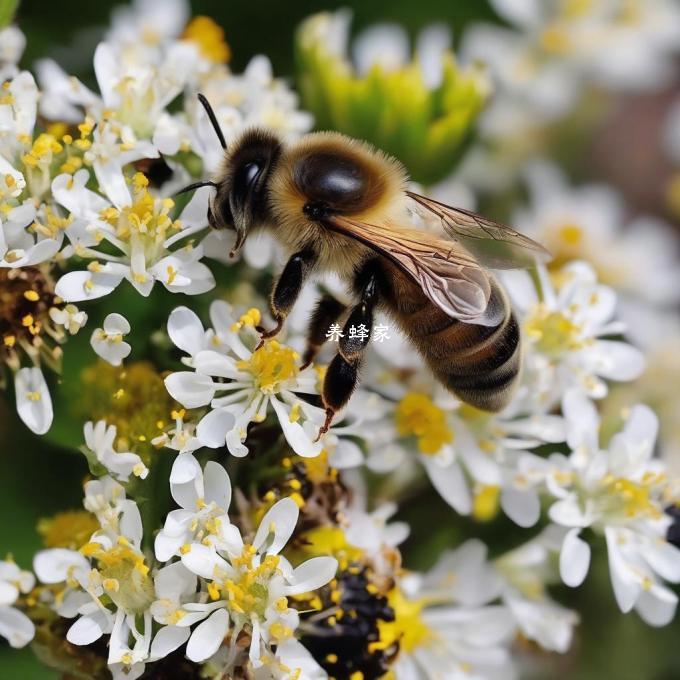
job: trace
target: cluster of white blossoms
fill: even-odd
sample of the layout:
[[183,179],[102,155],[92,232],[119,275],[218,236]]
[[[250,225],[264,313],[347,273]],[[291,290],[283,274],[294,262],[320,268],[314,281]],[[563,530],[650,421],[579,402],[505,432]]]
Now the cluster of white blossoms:
[[[313,299],[321,292],[350,300],[335,277],[319,275],[305,287],[280,336],[261,341],[260,326],[268,327],[265,274],[277,269],[277,246],[267,237],[248,239],[243,262],[225,264],[231,234],[207,232],[208,186],[197,190],[189,201],[173,198],[182,186],[212,177],[224,154],[196,93],[206,94],[228,143],[250,125],[267,126],[292,139],[312,129],[314,120],[264,56],[254,57],[242,74],[231,73],[223,30],[208,17],[190,18],[187,2],[139,0],[114,12],[110,28],[93,54],[96,87],[91,89],[50,59],[37,62],[34,75],[18,66],[26,40],[17,26],[0,30],[0,355],[13,384],[18,416],[34,434],[48,435],[55,416],[46,375],[59,374],[64,343],[92,319],[79,347],[90,354],[94,374],[81,379],[83,403],[63,406],[62,418],[82,416],[77,442],[89,468],[83,509],[54,516],[40,529],[45,544],[26,573],[9,557],[0,564],[0,635],[18,648],[35,638],[46,662],[68,642],[68,656],[80,674],[108,669],[119,680],[172,672],[259,680],[513,678],[532,665],[530,650],[517,654],[517,639],[532,641],[529,649],[568,654],[580,617],[567,606],[569,590],[583,584],[597,555],[606,553],[613,595],[622,613],[634,610],[650,626],[668,625],[676,613],[680,555],[672,530],[680,492],[676,391],[669,381],[680,372],[672,342],[679,339],[677,241],[666,224],[650,217],[629,218],[622,197],[607,186],[570,184],[563,172],[544,158],[527,163],[518,177],[528,197],[512,205],[511,223],[549,248],[554,261],[525,271],[499,272],[523,336],[522,380],[510,404],[498,414],[479,411],[446,392],[393,324],[384,343],[371,343],[360,386],[326,432],[321,392],[326,368],[338,346],[330,341],[309,366],[302,360]],[[589,87],[641,89],[663,84],[680,43],[677,7],[669,0],[627,2],[493,0],[509,28],[471,27],[463,37],[463,56],[487,62],[497,90],[462,176],[478,189],[474,155],[490,158],[491,142],[516,134],[517,112],[526,121],[561,120]],[[353,84],[413,65],[432,93],[454,71],[446,27],[429,27],[419,39],[413,63],[407,35],[395,25],[371,28],[353,45]],[[502,553],[470,534],[470,528],[503,515],[517,547]],[[347,47],[348,15],[336,13],[306,25],[324,30],[331,54]],[[425,534],[460,523],[459,544],[414,560]],[[456,177],[424,190],[449,203],[453,194],[476,198]],[[401,502],[420,506],[411,524],[401,520]],[[407,568],[415,562],[434,564],[423,572]],[[169,307],[168,294],[185,294]]]

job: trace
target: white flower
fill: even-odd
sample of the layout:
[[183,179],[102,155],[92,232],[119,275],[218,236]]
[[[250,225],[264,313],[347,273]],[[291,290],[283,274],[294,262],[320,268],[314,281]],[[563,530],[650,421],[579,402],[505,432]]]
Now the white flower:
[[603,398],[607,393],[607,380],[623,381],[632,380],[640,375],[644,366],[644,357],[638,350],[623,341],[605,339],[620,334],[624,329],[624,324],[613,320],[616,307],[616,295],[610,288],[598,284],[594,271],[586,263],[576,262],[565,267],[559,274],[559,288],[555,289],[545,269],[539,268],[541,297],[527,272],[504,272],[503,280],[518,311],[524,328],[527,347],[525,373],[531,394],[537,409],[546,410],[558,402],[566,389],[574,385],[593,398]]
[[553,601],[547,593],[546,586],[559,581],[556,562],[553,558],[559,551],[565,532],[551,525],[537,537],[496,559],[493,564],[503,581],[502,596],[504,603],[508,606],[524,636],[536,642],[545,650],[566,653],[571,645],[574,629],[579,622],[579,615]]
[[115,367],[121,365],[123,359],[127,357],[130,353],[132,348],[128,343],[123,341],[123,337],[129,333],[131,329],[128,321],[122,315],[115,313],[111,313],[104,318],[103,328],[99,328],[95,329],[90,339],[90,343],[96,354]]
[[50,319],[56,324],[62,326],[72,335],[76,334],[86,323],[88,318],[86,312],[79,310],[74,304],[67,304],[61,309],[53,306],[49,311]]
[[590,546],[579,536],[582,530],[589,527],[606,539],[611,580],[618,605],[624,613],[634,608],[651,625],[664,625],[672,619],[678,598],[662,581],[680,582],[680,550],[665,541],[666,531],[672,519],[663,513],[671,492],[663,464],[652,457],[658,426],[657,418],[647,407],[639,405],[631,410],[623,430],[612,438],[606,451],[600,448],[598,440],[599,418],[594,406],[581,392],[572,390],[565,395],[563,409],[568,425],[568,442],[572,451],[566,462],[568,469],[560,474],[561,485],[552,484],[548,488],[557,499],[549,509],[549,516],[554,523],[568,528],[562,544],[560,556],[560,571],[563,581],[571,587],[580,585],[587,575],[590,562]]
[[[321,443],[312,441],[323,416],[321,409],[311,406],[297,394],[316,394],[317,375],[312,367],[299,371],[297,353],[275,340],[269,341],[254,352],[240,339],[239,332],[251,332],[254,324],[260,321],[258,310],[251,310],[236,321],[226,303],[213,303],[211,315],[219,317],[220,332],[215,328],[212,333],[215,349],[201,350],[190,360],[196,371],[175,372],[166,378],[165,384],[172,397],[188,408],[196,408],[210,405],[211,409],[197,425],[196,435],[202,444],[214,448],[225,445],[234,456],[246,456],[249,450],[243,443],[247,437],[247,427],[252,422],[262,422],[265,418],[270,404],[275,412],[287,442],[298,455],[310,457],[318,455],[323,448]],[[204,342],[195,323],[191,320],[193,344],[186,335],[178,335],[173,323],[172,335],[180,340],[186,349],[196,347]],[[256,335],[252,332],[247,340],[255,342]],[[225,396],[215,396],[220,392],[227,392]]]
[[630,298],[639,299],[655,304],[672,304],[680,300],[680,276],[678,269],[680,254],[676,237],[669,226],[657,219],[649,217],[638,217],[631,221],[625,220],[623,200],[612,188],[600,185],[569,186],[566,177],[558,168],[546,161],[536,161],[527,167],[526,175],[530,196],[530,205],[516,212],[512,223],[520,231],[529,235],[545,246],[554,257],[551,270],[573,260],[584,260],[597,271],[598,280]]
[[159,447],[163,446],[178,451],[179,453],[192,452],[201,447],[201,443],[195,435],[195,423],[185,423],[184,418],[186,414],[184,408],[170,413],[174,419],[174,424],[161,434],[151,440],[152,445]]
[[[127,193],[124,202],[119,205],[113,205],[103,197],[86,188],[90,173],[81,169],[74,175],[61,174],[53,181],[53,192],[56,200],[86,223],[97,244],[105,240],[107,248],[99,249],[77,245],[76,251],[79,255],[92,259],[87,271],[73,271],[62,276],[56,286],[57,295],[69,301],[77,301],[102,297],[115,289],[126,278],[142,296],[149,296],[156,281],[160,281],[169,291],[196,294],[212,289],[215,280],[206,266],[199,262],[203,254],[201,246],[188,243],[178,250],[169,250],[175,243],[202,230],[206,226],[207,194],[202,190],[197,191],[178,219],[173,221],[168,214],[174,203],[171,199],[153,198],[147,188],[148,180],[138,172],[133,179],[133,194]],[[120,254],[111,254],[107,246],[113,246]]]
[[332,557],[316,557],[308,560],[294,569],[280,553],[295,529],[299,512],[298,507],[292,499],[284,498],[276,503],[263,517],[251,544],[245,544],[234,525],[222,525],[224,546],[216,549],[196,542],[182,551],[182,562],[188,569],[208,582],[208,592],[212,603],[186,605],[187,617],[180,618],[179,625],[190,625],[194,620],[190,613],[198,614],[203,621],[193,631],[187,647],[187,657],[193,661],[201,662],[213,655],[223,643],[226,633],[231,630],[230,645],[235,655],[237,637],[243,630],[250,635],[249,660],[255,668],[262,666],[262,657],[272,656],[271,647],[291,638],[298,625],[298,612],[288,605],[288,597],[313,591],[329,582],[335,574],[338,562]]
[[[21,570],[12,560],[0,561],[0,636],[5,638],[13,648],[25,647],[33,638],[35,633],[34,623],[22,612],[13,606],[21,594],[30,593],[35,583],[35,579],[30,572]],[[0,32],[0,41],[2,38],[2,32]]]
[[42,372],[38,367],[20,369],[16,372],[14,384],[18,415],[27,427],[37,434],[45,434],[51,426],[53,418],[53,409],[50,394]]
[[119,452],[115,450],[114,445],[117,433],[117,429],[115,425],[108,426],[103,419],[94,424],[88,421],[84,427],[85,446],[92,452],[99,463],[116,479],[126,483],[131,475],[145,479],[149,471],[137,454],[130,452]]
[[[247,128],[255,126],[264,126],[275,130],[287,138],[292,140],[309,131],[314,123],[310,113],[298,110],[298,97],[283,80],[273,78],[272,67],[267,57],[258,54],[250,60],[243,74],[239,75],[231,73],[225,68],[210,69],[205,75],[199,78],[195,87],[206,96],[214,111],[228,144]],[[202,158],[207,172],[215,172],[222,161],[223,151],[216,142],[215,133],[201,105],[191,92],[185,99],[185,114],[176,123],[180,129],[180,134],[185,135],[192,149]]]
[[189,4],[184,0],[165,0],[162,14],[158,12],[158,7],[154,0],[135,0],[128,6],[117,6],[112,13],[110,27],[106,35],[106,39],[117,45],[136,45],[141,42],[153,46],[178,37],[185,25],[189,16],[190,10]]
[[564,424],[559,416],[533,412],[522,403],[521,395],[501,414],[485,413],[461,403],[438,386],[431,386],[428,391],[402,391],[402,396],[387,413],[388,420],[372,425],[371,438],[365,439],[369,450],[367,464],[371,469],[383,472],[403,468],[412,455],[407,449],[414,449],[432,484],[446,502],[461,514],[469,514],[473,509],[475,496],[499,497],[503,511],[520,526],[533,526],[540,516],[540,505],[536,485],[542,482],[542,477],[533,479],[518,466],[525,452],[546,442],[557,443],[565,440]]
[[54,258],[60,250],[65,232],[69,232],[78,226],[69,219],[63,217],[50,196],[51,169],[56,156],[63,151],[63,145],[51,134],[43,133],[34,138],[34,127],[36,119],[38,91],[32,75],[24,71],[5,84],[0,105],[0,200],[3,204],[3,211],[0,220],[0,267],[15,268],[37,264]]
[[170,485],[172,496],[181,509],[171,511],[166,518],[164,526],[157,535],[155,541],[155,553],[158,560],[164,562],[176,555],[180,554],[182,546],[197,542],[209,545],[219,544],[221,526],[230,524],[228,511],[231,500],[231,485],[229,477],[224,468],[212,460],[206,464],[204,474],[192,453],[180,453],[175,460],[170,477]]
[[65,582],[65,590],[55,602],[58,614],[70,618],[78,617],[67,632],[66,640],[76,645],[89,645],[103,636],[108,636],[108,663],[115,678],[137,678],[144,672],[145,662],[162,658],[182,645],[188,637],[188,631],[167,624],[154,635],[151,609],[156,599],[165,600],[182,592],[187,576],[190,582],[193,578],[175,565],[160,570],[152,577],[145,556],[141,550],[142,526],[139,510],[133,500],[119,500],[119,511],[115,531],[111,522],[94,534],[89,542],[78,551],[55,549],[42,551],[36,555],[34,567],[38,576],[44,583],[53,584]]
[[498,597],[500,580],[485,563],[487,549],[478,541],[472,539],[456,550],[444,554],[439,562],[427,574],[406,576],[388,596],[388,601],[394,610],[395,622],[389,625],[392,635],[380,641],[387,646],[392,640],[399,643],[399,654],[392,667],[396,680],[449,678],[456,680],[467,678],[514,678],[515,674],[508,647],[513,637],[515,625],[511,612],[504,606],[488,604]]

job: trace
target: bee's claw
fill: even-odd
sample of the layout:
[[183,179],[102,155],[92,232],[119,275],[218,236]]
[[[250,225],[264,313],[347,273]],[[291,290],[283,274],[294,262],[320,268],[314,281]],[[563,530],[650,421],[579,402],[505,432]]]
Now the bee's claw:
[[329,429],[335,414],[335,410],[328,408],[326,410],[326,418],[324,424],[320,428],[317,436],[313,443],[318,442],[321,438]]
[[259,350],[264,344],[266,340],[276,336],[280,331],[282,327],[283,323],[283,319],[279,318],[276,323],[276,326],[272,329],[268,331],[262,326],[256,326],[255,328],[260,334],[260,340],[257,346],[254,351]]

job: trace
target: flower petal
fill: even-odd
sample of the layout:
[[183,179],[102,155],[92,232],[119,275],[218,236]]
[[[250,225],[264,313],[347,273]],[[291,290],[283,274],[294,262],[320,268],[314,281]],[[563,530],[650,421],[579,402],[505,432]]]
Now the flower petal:
[[26,426],[36,434],[44,434],[49,430],[53,419],[53,408],[49,391],[41,370],[37,367],[27,368],[19,369],[15,376],[15,388],[17,411],[19,416]]
[[338,566],[338,562],[335,558],[327,556],[320,556],[308,560],[294,569],[289,580],[290,585],[285,588],[285,595],[297,595],[315,590],[323,586],[333,579],[337,571]]
[[261,520],[252,545],[259,551],[265,550],[268,554],[277,554],[285,545],[291,536],[296,526],[299,514],[299,509],[296,503],[290,498],[283,498],[273,505]]
[[150,652],[149,661],[157,660],[165,657],[178,648],[189,638],[191,632],[189,627],[184,628],[176,626],[165,626],[158,631],[154,638],[150,648]]
[[182,404],[185,408],[195,408],[209,404],[213,398],[215,393],[215,387],[212,378],[189,371],[179,371],[171,374],[165,378],[165,382],[166,388],[171,396]]
[[168,319],[167,326],[168,335],[175,346],[187,353],[189,356],[193,356],[202,349],[205,336],[205,330],[198,316],[193,311],[186,307],[178,307],[172,311]]
[[222,643],[227,632],[229,623],[228,612],[224,609],[218,609],[199,625],[196,628],[190,638],[187,646],[186,655],[191,661],[198,663],[204,661],[215,653]]
[[13,648],[20,648],[26,646],[33,638],[35,634],[35,627],[32,621],[22,612],[14,608],[8,607],[0,607],[0,635],[6,639]]
[[578,536],[580,529],[576,528],[569,531],[566,535],[561,549],[559,562],[561,578],[565,584],[571,587],[577,587],[583,582],[588,572],[590,563],[590,546]]
[[224,467],[218,463],[213,461],[206,462],[204,474],[204,492],[206,503],[214,502],[226,512],[228,510],[231,500],[232,491],[230,478]]
[[524,490],[513,487],[507,487],[502,490],[500,501],[501,506],[506,515],[515,522],[518,526],[526,528],[530,527],[536,524],[540,516],[540,500],[538,495],[535,490],[531,489]]

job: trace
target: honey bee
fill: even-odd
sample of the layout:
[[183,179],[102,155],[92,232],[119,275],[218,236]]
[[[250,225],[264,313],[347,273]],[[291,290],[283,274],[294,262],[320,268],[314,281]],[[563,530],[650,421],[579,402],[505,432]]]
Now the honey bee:
[[308,276],[314,271],[335,271],[347,284],[357,302],[349,309],[328,295],[321,297],[311,317],[304,365],[310,364],[323,344],[330,325],[346,318],[337,353],[328,367],[321,392],[327,419],[318,436],[328,430],[335,414],[348,402],[357,383],[368,343],[349,330],[362,324],[370,332],[376,310],[383,310],[396,322],[442,384],[465,403],[485,411],[497,412],[508,404],[521,372],[521,343],[519,326],[504,291],[488,269],[527,267],[549,255],[542,246],[508,227],[465,210],[454,208],[407,190],[407,173],[399,161],[361,141],[333,132],[311,133],[290,145],[266,129],[249,129],[228,147],[207,99],[199,95],[226,155],[215,181],[194,183],[185,191],[208,184],[216,189],[210,201],[208,220],[212,228],[236,230],[233,257],[250,234],[261,229],[269,229],[290,255],[269,299],[275,328],[261,331],[261,342],[278,334]]

